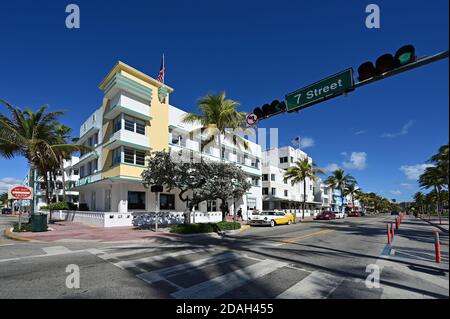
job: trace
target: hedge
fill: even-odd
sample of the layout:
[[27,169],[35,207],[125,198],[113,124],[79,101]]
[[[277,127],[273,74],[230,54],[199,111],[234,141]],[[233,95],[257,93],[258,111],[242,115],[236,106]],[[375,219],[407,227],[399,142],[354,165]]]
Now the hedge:
[[184,224],[176,225],[171,227],[170,232],[175,233],[182,234],[205,233],[217,232],[219,231],[239,229],[241,228],[241,224],[237,222],[222,222],[216,223],[211,223],[189,224]]
[[77,210],[77,206],[74,204],[70,202],[59,202],[55,203],[52,203],[47,206],[44,206],[40,209],[47,210]]

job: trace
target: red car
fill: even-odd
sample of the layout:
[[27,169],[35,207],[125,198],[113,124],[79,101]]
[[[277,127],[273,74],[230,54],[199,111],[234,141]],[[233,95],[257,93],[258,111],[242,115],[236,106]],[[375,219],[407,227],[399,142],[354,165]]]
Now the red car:
[[349,213],[348,216],[349,217],[361,217],[361,213],[357,211],[353,211]]
[[330,212],[323,212],[319,214],[318,214],[315,219],[318,220],[327,220],[336,219],[336,215],[334,213]]

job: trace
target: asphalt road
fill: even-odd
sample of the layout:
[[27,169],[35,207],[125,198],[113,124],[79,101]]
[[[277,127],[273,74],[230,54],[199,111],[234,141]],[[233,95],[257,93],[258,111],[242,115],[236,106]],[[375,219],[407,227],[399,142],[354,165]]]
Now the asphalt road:
[[[443,263],[435,264],[431,253],[433,245],[432,226],[412,219],[404,222],[392,248],[386,246],[386,224],[394,219],[390,216],[376,216],[330,221],[318,221],[271,228],[263,227],[253,227],[245,231],[224,237],[187,236],[181,240],[160,239],[150,242],[111,244],[88,242],[31,243],[25,242],[15,242],[0,238],[0,298],[177,298],[181,299],[210,298],[238,299],[243,298],[279,298],[298,299],[321,298],[448,298],[448,235],[441,235]],[[78,265],[80,272],[80,288],[68,288],[66,284],[68,265]],[[365,280],[375,269],[380,269],[380,286],[368,287]],[[0,227],[5,227],[10,222],[1,217]]]

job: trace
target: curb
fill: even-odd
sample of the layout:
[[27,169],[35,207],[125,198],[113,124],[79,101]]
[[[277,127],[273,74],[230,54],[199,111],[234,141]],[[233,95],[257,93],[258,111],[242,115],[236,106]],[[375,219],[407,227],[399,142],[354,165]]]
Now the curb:
[[433,226],[437,228],[446,233],[449,233],[449,230],[446,229],[440,225],[434,223],[425,219],[424,220],[421,216],[420,220],[424,221]]
[[19,241],[32,241],[32,239],[18,236],[16,235],[12,232],[13,228],[13,227],[9,228],[6,228],[4,232],[4,234],[7,238]]

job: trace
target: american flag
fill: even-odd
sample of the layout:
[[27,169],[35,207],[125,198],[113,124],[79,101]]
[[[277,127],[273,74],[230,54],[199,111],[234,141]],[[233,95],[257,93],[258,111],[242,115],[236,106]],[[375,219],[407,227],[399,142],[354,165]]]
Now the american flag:
[[293,145],[299,145],[300,143],[300,137],[298,136],[294,138],[291,142]]
[[162,83],[164,83],[165,73],[165,68],[164,53],[162,57],[161,65],[159,73],[157,77],[157,80]]

